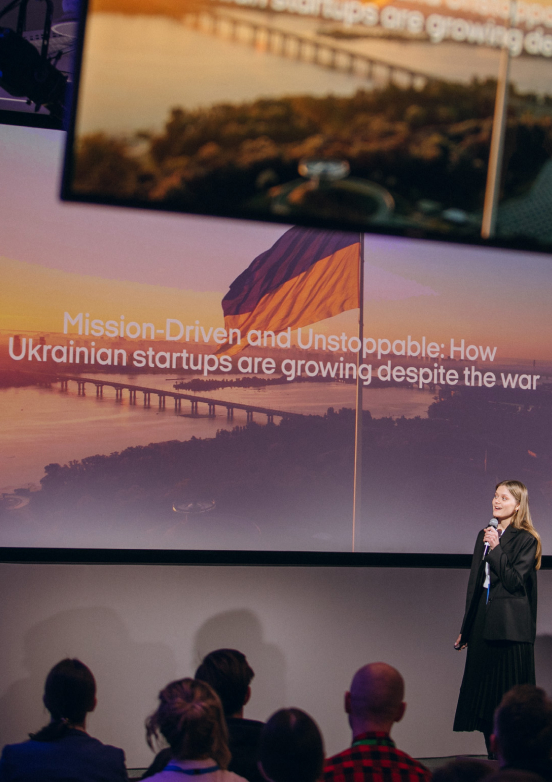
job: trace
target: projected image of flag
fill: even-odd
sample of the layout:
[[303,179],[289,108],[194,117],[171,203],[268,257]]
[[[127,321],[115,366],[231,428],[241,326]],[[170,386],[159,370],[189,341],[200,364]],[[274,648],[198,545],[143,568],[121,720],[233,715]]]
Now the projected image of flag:
[[[270,249],[258,256],[244,272],[235,279],[222,302],[226,329],[240,329],[242,334],[255,330],[279,332],[289,328],[294,329],[312,324],[359,306],[359,280],[360,234],[292,227]],[[239,352],[243,347],[235,344],[222,346],[221,351],[229,355]]]

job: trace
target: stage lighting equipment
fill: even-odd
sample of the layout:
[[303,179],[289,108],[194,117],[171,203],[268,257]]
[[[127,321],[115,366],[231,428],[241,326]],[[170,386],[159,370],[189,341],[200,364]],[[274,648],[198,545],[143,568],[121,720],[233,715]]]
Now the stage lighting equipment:
[[[36,112],[44,105],[54,117],[62,120],[67,81],[67,77],[55,67],[59,55],[49,59],[48,50],[51,28],[53,5],[51,0],[46,0],[46,12],[40,53],[23,35],[25,28],[27,0],[20,2],[17,30],[0,26],[0,86],[11,95],[18,97],[26,97],[28,101],[34,103]],[[9,4],[0,13],[0,18],[17,5],[18,0]]]

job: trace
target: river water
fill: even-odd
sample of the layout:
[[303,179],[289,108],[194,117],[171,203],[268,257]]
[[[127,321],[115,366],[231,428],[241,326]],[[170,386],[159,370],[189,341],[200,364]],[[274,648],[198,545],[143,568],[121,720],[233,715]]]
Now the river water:
[[[8,492],[17,487],[36,486],[44,474],[44,466],[50,463],[64,463],[97,454],[107,454],[130,447],[168,440],[213,437],[218,429],[229,429],[246,423],[246,411],[235,410],[233,421],[228,421],[224,410],[218,409],[215,418],[207,417],[207,407],[200,404],[198,417],[190,417],[190,403],[183,401],[180,415],[175,415],[172,399],[167,399],[166,410],[159,411],[157,397],[152,396],[150,409],[143,408],[142,395],[138,394],[136,406],[129,406],[126,391],[122,401],[115,401],[115,391],[105,386],[103,398],[97,399],[93,386],[87,386],[86,396],[78,396],[76,383],[70,383],[68,392],[61,392],[58,383],[49,388],[32,387],[0,389],[0,404],[3,414],[0,420],[0,492]],[[355,407],[355,385],[337,383],[292,383],[264,389],[224,388],[209,392],[184,392],[292,412],[321,415],[329,408]],[[434,396],[429,391],[395,388],[365,388],[363,407],[375,417],[425,416]],[[144,375],[109,375],[111,380],[172,391],[176,377]],[[267,421],[264,416],[256,415],[255,420],[262,425]]]

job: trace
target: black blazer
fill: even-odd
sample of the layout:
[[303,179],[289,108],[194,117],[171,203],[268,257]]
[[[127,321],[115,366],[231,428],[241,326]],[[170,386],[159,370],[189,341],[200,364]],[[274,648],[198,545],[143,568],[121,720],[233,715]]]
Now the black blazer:
[[[488,552],[486,559],[490,566],[490,593],[486,613],[483,638],[487,640],[503,640],[534,643],[536,634],[537,588],[535,561],[537,541],[529,532],[517,529],[509,525],[501,537],[498,546]],[[476,541],[468,585],[465,613],[461,631],[462,642],[467,644],[481,594],[485,577],[483,531],[481,529]]]

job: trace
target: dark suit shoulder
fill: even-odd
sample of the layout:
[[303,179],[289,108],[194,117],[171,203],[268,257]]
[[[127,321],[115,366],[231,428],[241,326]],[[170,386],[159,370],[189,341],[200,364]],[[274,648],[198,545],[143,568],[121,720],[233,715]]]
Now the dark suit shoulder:
[[100,778],[107,781],[118,782],[127,779],[124,753],[122,749],[107,745],[83,732],[75,730],[55,741],[41,741],[31,740],[17,744],[4,746],[0,760],[0,779],[16,778],[23,782],[27,780],[35,782],[51,782],[56,779],[64,777],[69,769],[76,778],[85,782]]
[[100,754],[109,754],[119,756],[124,756],[123,750],[114,746],[108,745],[80,730],[75,730],[60,738],[54,741],[43,741],[31,739],[24,742],[8,745],[5,746],[3,752],[14,755],[44,754],[61,752],[66,751],[77,751],[92,752]]
[[230,741],[235,740],[248,740],[257,741],[264,726],[264,723],[259,721],[242,718],[227,718],[227,724]]
[[504,532],[502,536],[506,538],[510,537],[514,538],[518,541],[525,541],[537,543],[536,538],[528,531],[524,529],[514,527],[511,525],[509,525]]
[[228,769],[251,782],[264,782],[257,766],[257,755],[260,738],[264,723],[254,720],[229,717],[227,721],[229,740],[229,748],[232,755],[232,759]]
[[515,528],[509,525],[504,532],[500,540],[500,547],[499,551],[509,552],[512,557],[532,555],[534,550],[536,553],[537,543],[537,539],[527,530]]
[[235,723],[239,722],[243,724],[251,727],[255,726],[261,729],[264,727],[265,723],[261,721],[244,718],[227,718],[227,723]]

